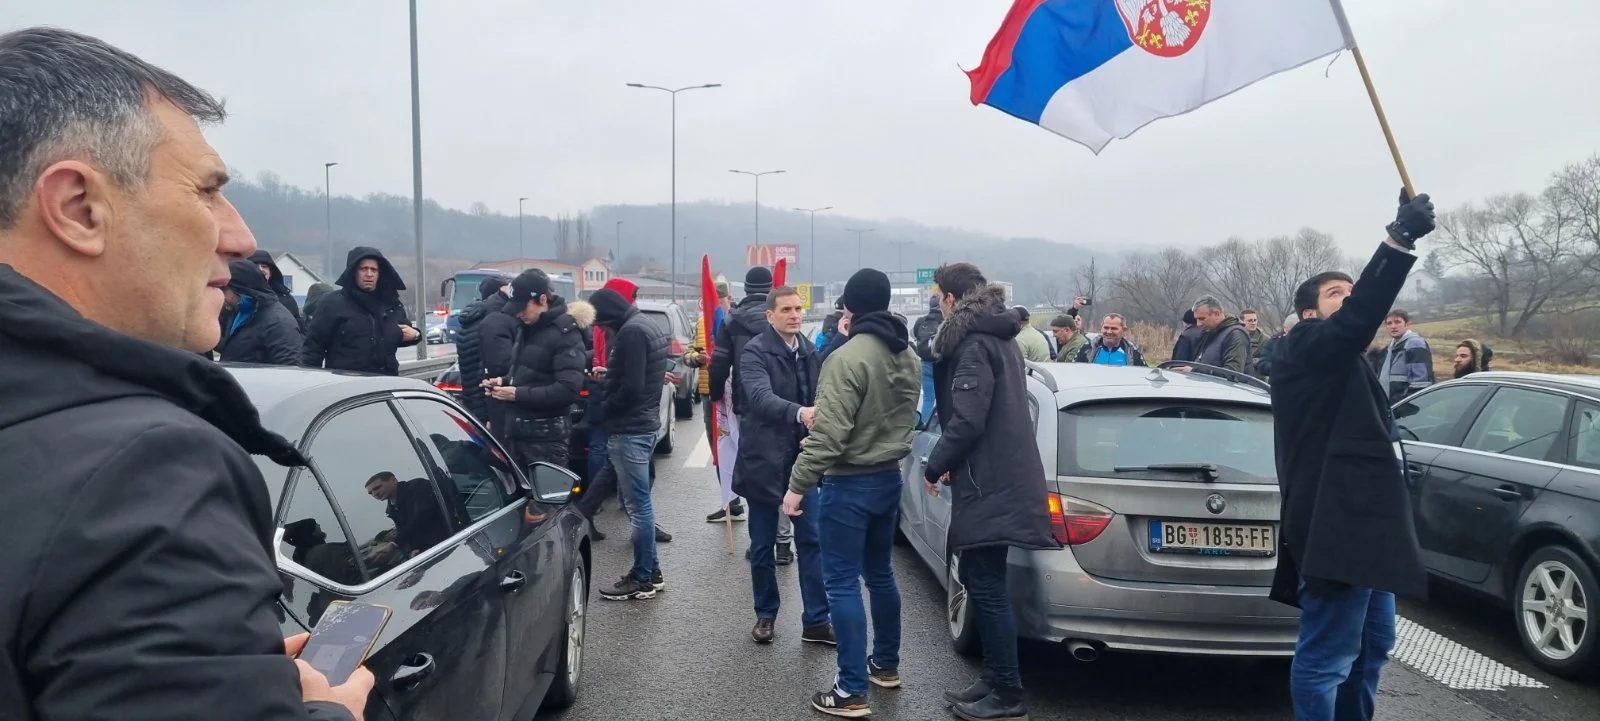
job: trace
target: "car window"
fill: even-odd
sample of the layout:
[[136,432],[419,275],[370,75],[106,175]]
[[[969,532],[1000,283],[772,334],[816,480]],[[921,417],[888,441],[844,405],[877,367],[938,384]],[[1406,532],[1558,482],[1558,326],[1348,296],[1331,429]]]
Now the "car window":
[[312,473],[301,472],[284,514],[284,533],[280,550],[283,555],[323,578],[347,586],[358,585],[371,579],[364,564],[358,559],[355,544],[351,543],[346,529],[325,492]]
[[1600,405],[1579,401],[1570,435],[1570,463],[1600,470]]
[[666,313],[661,311],[642,311],[642,314],[653,323],[669,338],[678,337],[672,327],[671,321]]
[[1155,480],[1200,480],[1199,474],[1167,471],[1115,470],[1166,464],[1215,464],[1220,482],[1276,484],[1272,415],[1267,408],[1163,401],[1143,403],[1111,403],[1072,407],[1061,411],[1058,458],[1062,474],[1100,477],[1141,478]]
[[387,403],[371,403],[340,412],[318,430],[309,445],[309,456],[347,522],[350,535],[369,573],[375,577],[449,538],[465,525],[464,519],[447,515],[440,499],[444,497],[421,460],[409,434]]
[[1500,388],[1484,407],[1467,433],[1462,447],[1486,452],[1539,460],[1546,459],[1559,438],[1566,414],[1566,399],[1558,395],[1519,388]]
[[469,521],[476,521],[522,499],[512,464],[500,448],[490,441],[488,435],[462,412],[443,402],[423,399],[404,399],[398,402],[444,461],[444,470]]
[[1393,409],[1400,439],[1439,444],[1453,444],[1458,436],[1454,435],[1454,431],[1461,419],[1473,406],[1489,387],[1480,385],[1457,385],[1440,388],[1409,398]]

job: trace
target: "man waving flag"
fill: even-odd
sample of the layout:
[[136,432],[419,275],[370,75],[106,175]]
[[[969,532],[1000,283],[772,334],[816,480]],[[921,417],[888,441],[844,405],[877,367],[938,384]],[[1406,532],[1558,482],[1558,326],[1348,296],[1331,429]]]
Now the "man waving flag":
[[1270,76],[1356,45],[1338,0],[1016,0],[977,68],[969,72],[972,104],[986,104],[1080,143],[1097,153],[1115,138],[1125,138],[1153,120],[1185,113]]

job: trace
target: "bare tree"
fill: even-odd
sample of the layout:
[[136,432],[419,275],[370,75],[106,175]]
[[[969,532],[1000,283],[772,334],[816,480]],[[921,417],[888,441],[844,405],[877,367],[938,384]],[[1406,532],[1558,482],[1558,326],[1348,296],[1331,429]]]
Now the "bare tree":
[[1487,200],[1482,207],[1468,204],[1439,218],[1441,264],[1466,271],[1472,276],[1477,287],[1473,298],[1495,319],[1497,331],[1503,336],[1520,337],[1533,319],[1546,310],[1562,310],[1562,305],[1588,294],[1594,281],[1593,257],[1583,236],[1581,212],[1562,191],[1548,190],[1541,198],[1525,194],[1498,195]]
[[1064,314],[1072,306],[1074,299],[1064,282],[1048,276],[1039,284],[1037,295],[1038,302],[1056,309]]
[[492,212],[488,206],[482,201],[475,201],[470,207],[470,214],[476,217],[488,217]]
[[1570,230],[1584,247],[1580,251],[1582,262],[1592,270],[1600,271],[1600,155],[1595,155],[1583,161],[1566,166],[1554,174],[1545,197],[1566,219],[1570,226]]
[[1128,256],[1122,269],[1109,284],[1115,291],[1112,301],[1099,308],[1105,312],[1118,312],[1132,320],[1146,321],[1168,326],[1175,325],[1201,290],[1204,272],[1199,261],[1179,250],[1170,248],[1156,253],[1135,253]]
[[582,262],[598,254],[593,240],[592,227],[587,214],[581,214],[574,220],[574,229],[575,239],[572,256],[568,262]]
[[[1073,276],[1077,283],[1075,292],[1077,296],[1081,296],[1092,300],[1101,293],[1106,280],[1101,269],[1097,265],[1096,259],[1092,257],[1087,267],[1081,266],[1074,271]],[[1068,306],[1075,301],[1076,297],[1067,299]]]
[[564,213],[557,216],[555,223],[555,231],[554,243],[556,251],[556,259],[565,262],[573,255],[572,219]]
[[1285,315],[1292,312],[1294,292],[1302,282],[1319,273],[1342,268],[1351,264],[1338,248],[1332,236],[1310,228],[1303,228],[1293,237],[1279,237],[1268,240],[1257,260],[1257,267],[1261,276],[1257,290],[1258,296],[1250,302],[1261,307],[1263,320],[1274,324],[1280,323]]

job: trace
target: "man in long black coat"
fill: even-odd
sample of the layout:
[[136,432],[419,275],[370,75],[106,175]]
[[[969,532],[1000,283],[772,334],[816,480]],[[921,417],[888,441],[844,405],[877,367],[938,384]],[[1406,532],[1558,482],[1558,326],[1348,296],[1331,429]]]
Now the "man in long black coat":
[[[737,361],[745,399],[732,483],[734,492],[748,501],[748,530],[751,543],[750,567],[756,618],[752,636],[757,643],[770,643],[774,636],[774,623],[780,607],[779,585],[775,573],[775,552],[782,502],[801,441],[813,419],[820,360],[814,346],[799,337],[804,311],[795,289],[780,286],[767,297],[768,328],[746,344]],[[798,559],[803,612],[802,642],[834,643],[821,562],[820,529],[815,512],[793,517],[793,533]],[[801,510],[814,509],[818,492],[812,489]]]
[[1414,265],[1413,243],[1434,228],[1434,207],[1425,194],[1402,204],[1386,238],[1354,284],[1344,273],[1328,272],[1310,278],[1296,290],[1294,311],[1303,319],[1277,344],[1272,371],[1271,395],[1275,421],[1277,468],[1282,494],[1282,540],[1271,598],[1302,608],[1299,640],[1290,678],[1295,717],[1304,721],[1372,718],[1381,669],[1395,640],[1395,594],[1425,595],[1426,580],[1403,473],[1403,460],[1386,391],[1362,357]]
[[378,249],[367,247],[357,247],[348,252],[347,267],[338,280],[340,290],[323,298],[308,329],[302,351],[301,364],[307,367],[364,372],[391,376],[398,375],[397,348],[415,345],[422,340],[421,334],[408,318],[398,293],[406,287],[400,275]]
[[941,267],[936,275],[946,318],[934,338],[936,411],[943,431],[924,468],[929,493],[937,495],[943,483],[953,495],[948,547],[959,555],[959,568],[983,647],[983,676],[965,691],[945,693],[959,717],[972,719],[1011,718],[1027,715],[1017,659],[1017,633],[1006,581],[1009,549],[1039,550],[1061,548],[1049,515],[1045,472],[1035,443],[1023,358],[1015,338],[1026,329],[1018,313],[1006,305],[1004,288],[989,283],[973,264],[959,263]]
[[229,264],[231,279],[225,293],[225,310],[222,316],[222,339],[218,347],[220,361],[294,366],[299,364],[303,337],[301,328],[291,313],[283,306],[253,262],[237,259]]

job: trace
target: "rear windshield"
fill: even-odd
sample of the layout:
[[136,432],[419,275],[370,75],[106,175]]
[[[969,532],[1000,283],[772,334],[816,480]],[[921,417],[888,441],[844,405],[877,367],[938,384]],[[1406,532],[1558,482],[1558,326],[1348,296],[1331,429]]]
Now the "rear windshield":
[[669,317],[665,312],[655,311],[642,311],[642,314],[655,324],[669,339],[676,336],[673,330]]
[[1078,406],[1060,411],[1059,467],[1062,475],[1159,480],[1205,480],[1200,473],[1165,471],[1115,471],[1119,467],[1205,463],[1218,467],[1217,482],[1276,484],[1272,417],[1269,409],[1239,406],[1160,401],[1147,403],[1121,403]]

